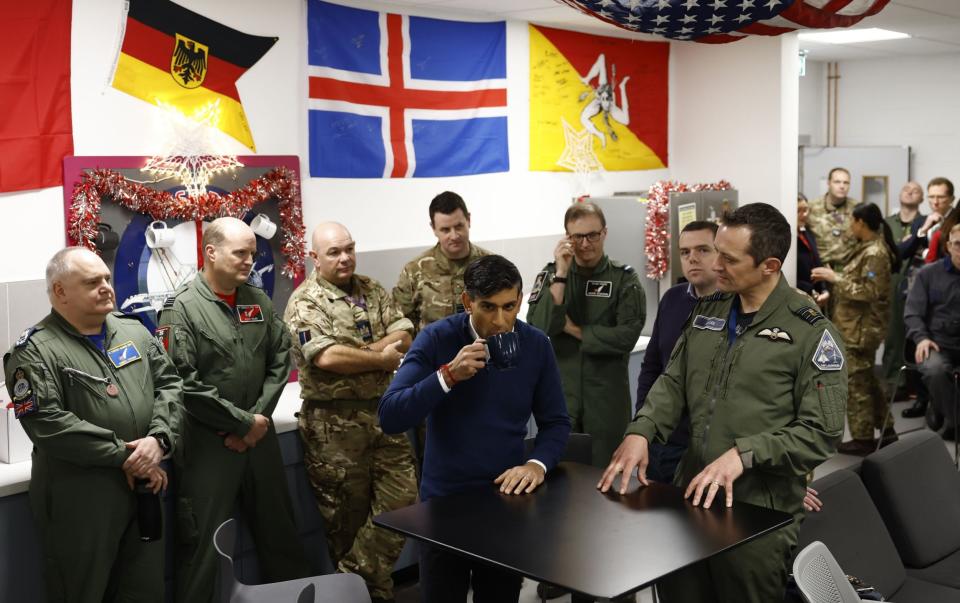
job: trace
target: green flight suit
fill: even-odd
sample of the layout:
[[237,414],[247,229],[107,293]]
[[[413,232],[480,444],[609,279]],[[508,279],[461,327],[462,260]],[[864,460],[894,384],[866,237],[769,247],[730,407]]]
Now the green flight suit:
[[27,330],[4,358],[5,376],[10,395],[21,411],[21,423],[33,443],[30,502],[41,539],[47,600],[98,603],[102,601],[163,601],[164,541],[140,542],[136,498],[128,486],[121,467],[131,453],[123,444],[150,435],[162,436],[175,447],[182,384],[173,366],[149,331],[135,318],[116,313],[106,316],[104,348],[118,360],[112,360],[54,310],[33,328]]
[[675,348],[665,372],[650,390],[647,400],[626,432],[641,435],[649,441],[665,442],[687,408],[691,418],[691,440],[678,469],[675,484],[683,488],[708,464],[733,447],[738,449],[746,470],[733,485],[734,501],[741,501],[794,514],[795,523],[667,577],[660,584],[664,603],[691,602],[767,603],[783,600],[787,572],[786,565],[792,547],[796,545],[807,474],[834,453],[843,433],[847,380],[842,341],[833,325],[813,307],[809,298],[790,287],[783,277],[745,330],[729,346],[729,324],[735,295],[716,294],[700,300]]
[[212,540],[216,528],[232,515],[238,499],[255,541],[262,578],[266,583],[303,577],[310,574],[295,523],[293,507],[287,488],[279,445],[273,423],[256,446],[238,454],[223,445],[226,434],[246,435],[252,425],[254,413],[271,417],[290,373],[289,335],[265,292],[246,283],[237,288],[234,308],[217,296],[201,274],[182,287],[164,304],[157,333],[184,379],[184,407],[183,444],[177,457],[178,483],[177,601],[192,603],[214,600],[218,561]]
[[[554,263],[549,263],[537,277],[530,295],[526,322],[541,329],[549,336],[557,358],[573,431],[592,435],[593,465],[605,467],[620,442],[631,415],[631,390],[628,373],[629,357],[640,336],[645,320],[645,296],[637,274],[633,268],[609,259],[605,254],[591,274],[573,263],[567,275],[563,305],[555,304],[549,288],[556,270]],[[582,341],[563,332],[566,315],[582,329]]]

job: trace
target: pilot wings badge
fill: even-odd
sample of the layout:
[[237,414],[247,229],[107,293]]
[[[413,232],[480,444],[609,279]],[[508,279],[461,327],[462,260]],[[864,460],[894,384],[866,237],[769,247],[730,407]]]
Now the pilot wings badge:
[[176,39],[174,51],[171,60],[170,72],[174,80],[181,86],[188,89],[192,89],[201,86],[207,73],[208,65],[208,55],[209,47],[176,32]]
[[780,340],[792,343],[792,339],[788,332],[784,331],[777,327],[766,328],[758,332],[756,336],[769,338],[772,341],[776,341]]

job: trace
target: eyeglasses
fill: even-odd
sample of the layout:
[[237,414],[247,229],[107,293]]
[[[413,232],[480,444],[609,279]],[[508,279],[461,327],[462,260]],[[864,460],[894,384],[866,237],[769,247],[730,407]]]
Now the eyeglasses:
[[588,233],[582,234],[576,233],[567,235],[574,243],[579,244],[585,240],[591,243],[597,242],[603,234],[603,231],[594,231]]

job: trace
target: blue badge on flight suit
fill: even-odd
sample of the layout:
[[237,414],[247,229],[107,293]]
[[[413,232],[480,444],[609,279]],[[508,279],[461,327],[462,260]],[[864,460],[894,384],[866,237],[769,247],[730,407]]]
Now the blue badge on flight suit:
[[824,330],[817,348],[812,359],[813,364],[819,369],[823,371],[834,371],[841,370],[845,361],[839,347],[828,330]]
[[128,341],[111,349],[106,352],[107,356],[116,368],[120,368],[141,358],[140,353],[132,341]]
[[702,315],[697,315],[694,320],[693,325],[694,328],[715,331],[722,331],[726,323],[726,319],[717,317],[710,317]]

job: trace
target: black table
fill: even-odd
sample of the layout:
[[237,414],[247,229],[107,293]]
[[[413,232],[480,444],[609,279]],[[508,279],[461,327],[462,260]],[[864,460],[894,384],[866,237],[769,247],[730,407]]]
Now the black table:
[[640,489],[635,477],[627,494],[622,496],[612,489],[604,495],[594,488],[603,470],[578,463],[561,463],[533,495],[503,496],[495,487],[441,497],[374,517],[374,524],[543,582],[548,582],[591,597],[611,599],[641,589],[670,573],[791,523],[793,518],[789,514],[740,502],[727,510],[721,497],[708,509],[693,506],[682,498],[683,491],[673,486],[653,483]]

